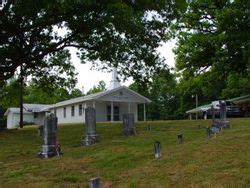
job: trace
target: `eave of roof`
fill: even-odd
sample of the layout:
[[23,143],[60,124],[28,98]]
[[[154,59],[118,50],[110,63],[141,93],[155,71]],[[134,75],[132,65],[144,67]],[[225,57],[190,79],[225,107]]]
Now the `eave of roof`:
[[[20,108],[15,108],[11,107],[13,108],[9,108],[5,111],[4,116],[5,116],[9,115],[7,114],[11,112],[14,113],[20,113]],[[32,113],[24,109],[23,112],[23,113],[27,114]]]
[[151,101],[151,100],[130,89],[125,86],[121,86],[110,90],[107,90],[93,94],[85,96],[83,96],[67,100],[63,101],[62,101],[51,106],[51,108],[64,106],[72,104],[74,104],[86,101],[95,100],[117,91],[124,88],[125,89],[126,89],[135,95],[136,95],[146,101],[144,102],[146,103],[150,103]]
[[209,110],[211,108],[211,104],[205,104],[207,105],[203,105],[193,109],[186,111],[186,113],[199,113]]
[[250,99],[250,95],[244,95],[244,96],[233,98],[226,101],[231,101],[236,103],[239,102],[249,101]]

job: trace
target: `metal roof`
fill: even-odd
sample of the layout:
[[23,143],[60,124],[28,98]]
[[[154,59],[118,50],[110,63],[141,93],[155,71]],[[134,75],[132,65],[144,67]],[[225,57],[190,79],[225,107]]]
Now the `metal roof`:
[[[7,113],[11,113],[9,112],[14,113],[20,113],[20,108],[15,108],[11,107],[13,108],[8,108],[4,114],[6,116],[9,114]],[[24,109],[23,112],[23,113],[27,114],[32,113]]]
[[48,107],[49,108],[51,107],[51,105],[41,104],[23,104],[24,109],[31,112],[39,112],[48,111]]
[[[226,101],[235,102],[233,103],[238,104],[246,102],[250,102],[250,95],[246,95],[244,96],[238,97],[226,100]],[[196,108],[186,111],[186,113],[199,113],[209,110],[211,108],[211,104],[205,104],[207,105],[200,106]]]
[[[23,103],[23,110],[24,108],[23,112],[27,114],[29,113],[36,112],[43,112],[48,111],[48,110],[51,106],[52,105],[38,104],[29,104],[25,103],[24,105]],[[20,108],[16,108],[10,107],[12,108],[8,108],[4,114],[5,115],[6,115],[10,112],[15,113],[20,113]]]
[[192,109],[188,111],[185,112],[187,113],[199,113],[204,112],[210,109],[211,109],[211,104],[205,104],[207,105],[203,105],[196,108]]
[[250,100],[250,95],[246,95],[244,96],[238,97],[230,99],[227,101],[231,101],[235,103],[236,104],[240,103],[249,102]]

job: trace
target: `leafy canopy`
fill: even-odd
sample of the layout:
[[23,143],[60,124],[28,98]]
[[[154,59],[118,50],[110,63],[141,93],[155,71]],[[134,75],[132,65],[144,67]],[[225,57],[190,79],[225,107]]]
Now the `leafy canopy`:
[[161,1],[140,0],[136,1],[124,0],[79,0],[75,1],[67,0],[61,1],[37,0],[15,1],[9,0],[0,13],[0,80],[4,81],[14,76],[22,64],[25,76],[31,75],[38,80],[41,76],[44,79],[52,75],[52,81],[58,79],[63,71],[70,76],[74,74],[71,65],[66,61],[48,61],[48,57],[61,56],[62,50],[68,47],[75,47],[79,49],[79,55],[83,62],[88,61],[94,62],[98,67],[105,68],[116,66],[120,67],[119,70],[126,76],[131,75],[136,79],[147,78],[153,70],[157,69],[161,65],[161,61],[156,53],[156,49],[162,40],[167,40],[165,32],[170,23],[179,13],[183,8],[184,0],[172,1]]
[[210,1],[198,0],[196,1],[192,1],[188,5],[187,11],[183,14],[175,26],[176,31],[178,35],[178,43],[175,52],[177,56],[176,59],[176,67],[181,76],[180,82],[182,82],[183,90],[185,93],[187,87],[194,89],[189,94],[197,94],[208,99],[229,98],[250,93],[249,84],[245,84],[250,80],[249,45],[249,1],[245,0],[240,1],[236,0]]

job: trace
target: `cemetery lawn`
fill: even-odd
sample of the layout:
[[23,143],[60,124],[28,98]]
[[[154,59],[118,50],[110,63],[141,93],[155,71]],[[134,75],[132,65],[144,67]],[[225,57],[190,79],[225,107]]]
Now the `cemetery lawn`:
[[[37,128],[34,126],[28,126],[22,129],[0,131],[0,187],[86,187],[88,179],[96,176],[100,177],[102,187],[137,187],[148,188],[183,187],[248,187],[250,184],[250,118],[243,118],[239,119],[231,119],[232,128],[225,130],[218,134],[216,138],[207,139],[205,131],[205,127],[211,124],[211,120],[192,120],[158,121],[145,123],[141,122],[136,124],[137,135],[126,137],[121,135],[121,123],[101,123],[97,125],[97,132],[101,138],[101,143],[91,146],[81,146],[81,142],[84,132],[83,125],[66,125],[58,127],[58,139],[62,147],[63,156],[46,159],[38,159],[36,156],[42,145],[42,139],[37,134]],[[160,140],[162,149],[162,159],[154,159],[154,152],[153,143]],[[180,145],[176,145],[176,138],[178,133],[183,133],[184,137],[184,144]],[[149,123],[152,128],[151,132],[146,129]]]

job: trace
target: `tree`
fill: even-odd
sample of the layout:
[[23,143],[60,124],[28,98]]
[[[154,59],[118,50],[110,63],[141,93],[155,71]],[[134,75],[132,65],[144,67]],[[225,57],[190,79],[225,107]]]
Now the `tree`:
[[87,96],[88,95],[96,93],[103,91],[107,90],[106,89],[106,83],[102,80],[100,81],[99,82],[97,86],[94,85],[93,88],[92,88],[87,92]]
[[[50,87],[46,88],[42,85],[38,83],[34,80],[32,80],[28,82],[28,83],[24,85],[24,102],[27,103],[49,104],[54,104],[61,101],[70,99],[76,97],[83,96],[82,92],[78,89],[72,88],[74,89],[70,88],[64,86],[53,84],[53,87]],[[20,86],[17,79],[13,79],[7,83],[4,87],[0,89],[1,96],[0,97],[1,98],[0,103],[0,109],[1,107],[4,111],[5,110],[10,107],[18,107],[19,105],[19,98],[20,92],[19,94],[20,89],[19,88]]]
[[17,107],[19,104],[20,88],[20,84],[19,84],[17,79],[11,79],[4,87],[0,88],[0,107],[5,110],[9,107],[12,106]]
[[[119,62],[120,71],[126,76],[131,75],[137,80],[145,78],[147,79],[153,71],[158,69],[161,65],[156,49],[165,38],[165,33],[166,29],[174,18],[185,8],[185,1],[181,0],[168,2],[161,0],[156,3],[149,0],[145,1],[134,1],[126,0],[122,1],[96,0],[85,1],[85,0],[72,1],[68,0],[62,1],[54,1],[44,0],[34,1],[32,0],[20,1],[9,0],[0,12],[0,84],[11,78],[19,69],[21,90],[20,93],[20,127],[22,127],[22,91],[23,77],[31,75],[43,82],[50,83],[65,76],[56,73],[66,71],[66,75],[70,75],[74,74],[68,63],[55,61],[47,61],[49,56],[53,58],[55,54],[59,56],[66,47],[77,47],[80,51],[79,55],[84,63],[85,60],[100,62],[96,60],[101,60],[103,68],[112,67],[117,67]],[[66,34],[59,34],[63,27]]]
[[[177,83],[175,75],[168,69],[166,68],[159,71],[160,72],[154,74],[152,78],[148,84],[143,86],[139,83],[134,83],[129,86],[129,88],[147,97],[152,101],[151,103],[147,105],[147,115],[148,119],[155,120],[172,119],[176,119],[180,118],[180,114],[178,114],[179,104],[180,104],[179,99],[179,93],[177,87]],[[143,107],[139,105],[139,118],[140,120],[143,116],[144,115],[140,112],[143,112]]]
[[[192,92],[191,89],[189,94],[198,93],[202,96],[212,100],[224,97],[228,98],[246,94],[250,92],[247,82],[250,78],[249,49],[249,22],[248,17],[249,2],[245,0],[241,1],[236,0],[234,1],[224,0],[226,1],[191,1],[185,13],[181,17],[176,26],[178,37],[178,43],[175,52],[177,56],[176,61],[177,61],[176,66],[181,75],[180,82],[187,82],[181,85],[189,85],[189,83],[197,83],[197,85],[191,84],[196,91]],[[239,77],[239,81],[235,79]]]
[[[68,70],[68,64],[52,62],[48,63],[47,58],[61,52],[61,50],[67,47],[77,47],[80,51],[79,55],[83,61],[89,60],[92,61],[100,60],[102,65],[106,68],[111,65],[116,67],[119,61],[120,71],[127,75],[131,75],[137,78],[146,76],[151,71],[159,66],[158,56],[155,52],[161,41],[165,39],[165,30],[179,12],[177,10],[182,9],[183,0],[172,2],[159,1],[155,3],[151,1],[132,1],[128,0],[120,1],[97,0],[84,1],[86,0],[72,1],[68,0],[62,1],[51,1],[45,0],[35,1],[31,0],[23,1],[15,1],[9,0],[0,13],[0,60],[1,64],[0,75],[0,80],[6,80],[12,77],[22,64],[24,75],[32,75],[38,77],[44,74],[50,75],[53,71],[51,67],[63,67],[63,70]],[[66,34],[60,34],[63,27]],[[133,65],[133,71],[130,70]],[[140,71],[142,69],[147,72]]]

